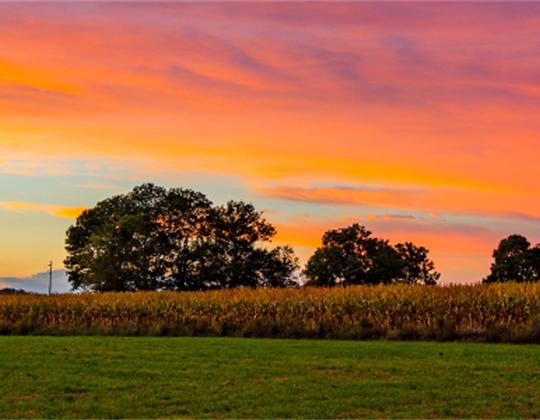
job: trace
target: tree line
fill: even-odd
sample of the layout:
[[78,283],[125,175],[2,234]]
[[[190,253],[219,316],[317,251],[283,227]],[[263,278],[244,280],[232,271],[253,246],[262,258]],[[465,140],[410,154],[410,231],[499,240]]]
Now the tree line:
[[[148,183],[136,187],[126,194],[113,196],[97,203],[95,207],[84,211],[66,232],[66,271],[73,290],[100,291],[201,290],[242,287],[289,287],[299,285],[298,276],[304,276],[307,286],[369,285],[399,283],[435,285],[440,277],[428,255],[428,249],[409,242],[393,245],[386,240],[374,237],[371,232],[359,224],[328,231],[323,235],[322,244],[309,259],[304,269],[300,271],[299,261],[290,246],[269,246],[277,231],[253,206],[242,201],[230,201],[224,205],[216,206],[204,194],[188,189],[174,188],[168,189]],[[504,263],[498,262],[488,281],[505,278],[517,278],[514,272],[500,271]],[[537,251],[526,260],[536,261]],[[538,278],[540,271],[537,267],[533,277]]]

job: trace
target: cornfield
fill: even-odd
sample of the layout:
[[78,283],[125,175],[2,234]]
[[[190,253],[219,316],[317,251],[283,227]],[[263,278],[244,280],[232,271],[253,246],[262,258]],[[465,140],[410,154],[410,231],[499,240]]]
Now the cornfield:
[[491,341],[536,342],[540,340],[540,283],[502,283],[465,286],[382,285],[370,287],[275,289],[241,289],[198,292],[156,292],[40,295],[20,295],[0,296],[0,334],[74,334],[219,335],[257,337],[388,339],[463,339]]

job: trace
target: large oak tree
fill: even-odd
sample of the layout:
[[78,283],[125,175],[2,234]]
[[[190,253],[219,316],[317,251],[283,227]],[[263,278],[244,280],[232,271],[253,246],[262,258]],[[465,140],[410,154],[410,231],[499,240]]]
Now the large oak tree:
[[277,247],[272,249],[264,246],[277,232],[250,203],[231,201],[223,206],[215,206],[201,193],[186,189],[173,188],[167,189],[150,184],[144,184],[123,195],[117,195],[97,203],[95,207],[84,211],[67,231],[66,248],[68,255],[65,262],[68,277],[73,289],[97,291],[178,290],[201,290],[213,288],[248,286],[291,286],[293,273],[299,266],[291,247]]

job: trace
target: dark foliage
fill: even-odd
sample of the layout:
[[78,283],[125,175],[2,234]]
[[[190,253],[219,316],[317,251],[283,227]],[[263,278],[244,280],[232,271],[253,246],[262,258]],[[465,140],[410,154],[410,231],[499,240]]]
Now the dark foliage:
[[525,237],[515,234],[505,239],[501,240],[497,249],[493,251],[494,262],[491,266],[491,273],[482,281],[487,283],[515,281],[519,282],[534,281],[540,280],[540,243],[533,247]]
[[321,286],[350,285],[368,285],[398,283],[419,284],[431,285],[436,283],[441,275],[434,270],[434,263],[427,258],[428,250],[408,242],[404,244],[390,245],[388,241],[373,237],[371,232],[359,224],[354,224],[346,228],[327,231],[322,238],[322,245],[308,261],[304,273],[308,279],[308,285]]
[[198,290],[244,286],[288,286],[292,284],[291,275],[297,268],[297,260],[290,247],[263,248],[260,244],[269,241],[276,233],[274,229],[251,204],[231,201],[224,206],[216,207],[201,193],[185,189],[167,189],[149,184],[144,184],[123,195],[117,195],[100,202],[93,208],[85,211],[67,231],[66,248],[68,255],[65,261],[68,277],[73,289],[97,291],[184,290]]
[[2,288],[4,289],[0,289],[0,295],[9,295],[26,294],[30,294],[30,292],[28,292],[22,289],[8,288]]
[[391,328],[387,326],[354,326],[344,323],[337,327],[329,327],[322,324],[309,324],[264,317],[239,324],[228,319],[216,320],[202,318],[185,323],[156,323],[151,326],[128,321],[113,323],[109,326],[97,325],[52,325],[34,320],[28,320],[15,323],[0,322],[0,336],[22,336],[26,335],[37,336],[156,336],[171,337],[176,336],[211,337],[281,338],[292,339],[380,340],[397,341],[435,341],[444,342],[451,341],[489,343],[540,344],[540,328],[535,320],[522,325],[495,324],[482,329],[473,330],[449,324],[443,324],[433,327],[417,324],[397,326]]

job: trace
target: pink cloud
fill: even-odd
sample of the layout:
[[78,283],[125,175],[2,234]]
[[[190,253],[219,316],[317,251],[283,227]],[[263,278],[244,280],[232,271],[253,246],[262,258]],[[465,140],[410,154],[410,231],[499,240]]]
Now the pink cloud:
[[[421,188],[349,187],[318,187],[284,186],[265,187],[259,186],[259,191],[270,196],[285,200],[340,206],[361,206],[381,208],[390,208],[398,210],[412,210],[428,212],[431,217],[440,217],[440,212],[449,212],[465,215],[478,215],[529,220],[539,218],[540,214],[526,214],[516,211],[508,211],[512,208],[518,209],[525,208],[535,212],[540,201],[536,196],[526,195],[518,195],[512,198],[512,202],[507,201],[510,194],[504,191],[498,192],[479,189],[457,189],[433,186]],[[382,217],[405,219],[409,217],[387,215]]]
[[[540,3],[528,2],[289,2],[39,3],[33,4],[0,2],[1,83],[0,110],[2,137],[0,171],[9,175],[72,175],[70,163],[78,159],[105,159],[115,164],[85,168],[101,182],[71,181],[84,187],[113,186],[109,179],[177,179],[184,173],[237,177],[252,188],[248,193],[286,208],[292,203],[307,206],[329,205],[330,219],[343,219],[345,209],[367,207],[361,220],[398,240],[417,239],[443,254],[462,252],[487,252],[498,233],[487,227],[476,229],[444,216],[452,214],[496,217],[514,224],[532,223],[540,217],[540,180],[538,176],[540,88],[537,29],[540,25]],[[283,223],[282,237],[294,239],[301,247],[315,246],[325,229],[335,228],[332,221]],[[16,197],[3,209],[59,213],[61,207],[32,204],[16,207]],[[37,167],[13,163],[13,156],[22,154],[24,162],[46,157],[59,164]]]
[[356,223],[361,221],[378,219],[387,220],[401,220],[403,221],[408,220],[412,221],[417,219],[413,216],[409,215],[378,215],[370,214],[364,216],[360,215],[352,217],[345,217],[340,219],[341,221],[348,222]]

